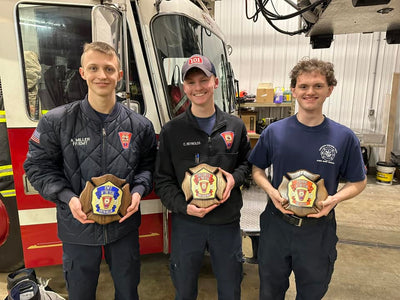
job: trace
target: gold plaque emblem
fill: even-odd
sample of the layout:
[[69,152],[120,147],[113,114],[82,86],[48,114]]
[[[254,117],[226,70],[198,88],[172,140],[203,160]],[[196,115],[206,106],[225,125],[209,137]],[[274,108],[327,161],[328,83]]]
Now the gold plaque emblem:
[[324,184],[324,179],[320,178],[320,175],[312,173],[306,170],[299,170],[295,172],[288,172],[287,176],[283,176],[282,181],[278,188],[282,198],[286,200],[283,204],[283,207],[288,210],[293,211],[296,216],[303,217],[309,214],[318,213],[322,207],[321,203],[329,196]]
[[192,194],[196,199],[209,200],[216,198],[217,183],[218,179],[214,174],[205,168],[201,168],[198,172],[194,173],[190,178],[190,182]]
[[313,207],[316,197],[317,185],[309,179],[303,175],[295,179],[290,180],[288,184],[288,194],[289,204],[300,207]]
[[92,210],[94,214],[101,215],[116,215],[121,205],[122,191],[121,189],[109,181],[93,189],[92,194]]
[[218,204],[221,199],[226,186],[226,181],[219,169],[216,167],[209,166],[208,164],[201,164],[197,166],[192,168],[191,168],[185,173],[185,177],[182,183],[182,189],[185,195],[186,201],[199,207],[208,207],[214,204]]
[[87,181],[85,187],[80,196],[80,201],[82,205],[82,211],[86,214],[88,219],[96,222],[100,224],[107,224],[111,222],[120,220],[126,213],[127,209],[131,203],[131,197],[129,185],[124,179],[121,179],[111,174],[106,174],[99,177],[92,177],[91,181]]

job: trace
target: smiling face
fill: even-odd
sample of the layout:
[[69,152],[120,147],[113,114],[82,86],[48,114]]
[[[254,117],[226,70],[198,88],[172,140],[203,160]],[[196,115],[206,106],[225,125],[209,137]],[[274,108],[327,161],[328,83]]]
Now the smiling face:
[[184,80],[183,87],[185,93],[192,103],[193,106],[199,106],[206,107],[211,105],[213,108],[214,104],[214,98],[213,100],[214,91],[218,86],[218,79],[214,75],[207,77],[205,73],[198,68],[194,68],[193,70],[189,71]]
[[326,98],[330,96],[333,90],[333,86],[329,86],[327,82],[326,77],[316,70],[312,72],[305,72],[300,74],[297,78],[296,84],[294,88],[291,88],[293,96],[297,99],[300,113],[318,113],[322,114],[322,108]]
[[110,55],[94,50],[88,50],[85,54],[82,60],[82,66],[79,71],[83,79],[86,80],[88,87],[88,94],[89,98],[94,97],[111,98],[115,98],[115,91],[118,81],[122,79],[122,70],[119,69],[119,65],[117,57],[114,55]]

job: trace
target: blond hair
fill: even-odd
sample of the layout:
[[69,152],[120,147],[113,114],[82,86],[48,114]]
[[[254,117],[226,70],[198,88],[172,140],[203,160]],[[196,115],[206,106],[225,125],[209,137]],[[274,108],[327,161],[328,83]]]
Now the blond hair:
[[119,57],[117,53],[113,47],[108,44],[107,43],[98,41],[99,42],[85,43],[84,45],[83,52],[81,56],[81,66],[83,66],[83,62],[85,54],[89,51],[91,50],[100,52],[106,55],[113,56],[117,57],[118,64],[118,68],[121,69],[121,65]]

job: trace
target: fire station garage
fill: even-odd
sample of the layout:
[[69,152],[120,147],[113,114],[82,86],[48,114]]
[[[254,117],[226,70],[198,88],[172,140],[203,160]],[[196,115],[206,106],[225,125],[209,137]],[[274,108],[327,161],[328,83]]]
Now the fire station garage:
[[[142,300],[194,299],[245,300],[268,299],[399,299],[400,258],[400,0],[52,0],[2,0],[0,4],[0,35],[3,40],[0,50],[0,299],[89,299],[67,289],[66,279],[70,270],[64,246],[76,238],[79,244],[98,247],[100,268],[95,300],[123,299],[124,288],[116,288],[107,261],[111,247],[107,237],[120,237],[118,221],[130,212],[123,198],[133,202],[138,193],[140,197],[140,210],[131,216],[142,220],[134,236],[139,241],[140,277],[137,293]],[[136,146],[142,150],[139,165],[125,165],[134,177],[119,178],[109,172],[116,160],[108,159],[115,150],[129,162],[128,151],[138,138],[128,130],[107,131],[116,106],[143,121],[146,117],[154,132],[153,153],[142,143]],[[100,153],[97,158],[88,153],[95,136],[82,135],[93,124],[77,129],[82,124],[63,122],[60,111],[69,113],[86,104],[99,121]],[[99,71],[96,65],[89,65],[92,78],[84,65],[86,56],[91,51],[104,56],[117,56],[118,80],[112,79],[110,66]],[[111,111],[98,110],[93,103],[97,92],[110,84],[104,77],[113,82]],[[98,244],[82,240],[83,229],[65,240],[65,233],[75,227],[97,230]],[[114,48],[110,53],[94,49],[81,56],[85,45],[92,42],[106,43]],[[71,210],[72,198],[82,205],[82,214],[95,222],[84,225]],[[37,159],[40,176],[31,176],[24,166],[28,153],[31,160]],[[94,177],[84,178],[89,159],[103,167]],[[64,156],[76,155],[75,173],[71,173]],[[32,148],[41,150],[42,156],[33,158]],[[80,176],[81,187],[72,183],[74,176]],[[107,145],[114,133],[117,143]],[[96,76],[105,79],[99,87]],[[44,173],[53,169],[54,178]],[[73,137],[64,127],[72,127]],[[114,278],[124,278],[115,270]],[[141,170],[144,160],[149,169]],[[115,206],[107,211],[110,200]],[[180,130],[170,134],[172,126]],[[53,191],[62,182],[62,190]]]

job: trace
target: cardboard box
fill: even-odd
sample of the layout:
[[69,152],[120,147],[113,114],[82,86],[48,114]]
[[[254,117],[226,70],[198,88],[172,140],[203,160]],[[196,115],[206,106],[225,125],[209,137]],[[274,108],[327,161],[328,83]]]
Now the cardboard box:
[[256,112],[242,112],[241,117],[245,125],[248,132],[253,132],[253,134],[256,130],[257,114]]
[[256,98],[256,102],[267,103],[273,103],[274,95],[274,91],[273,84],[271,83],[259,83],[258,87],[257,88]]

